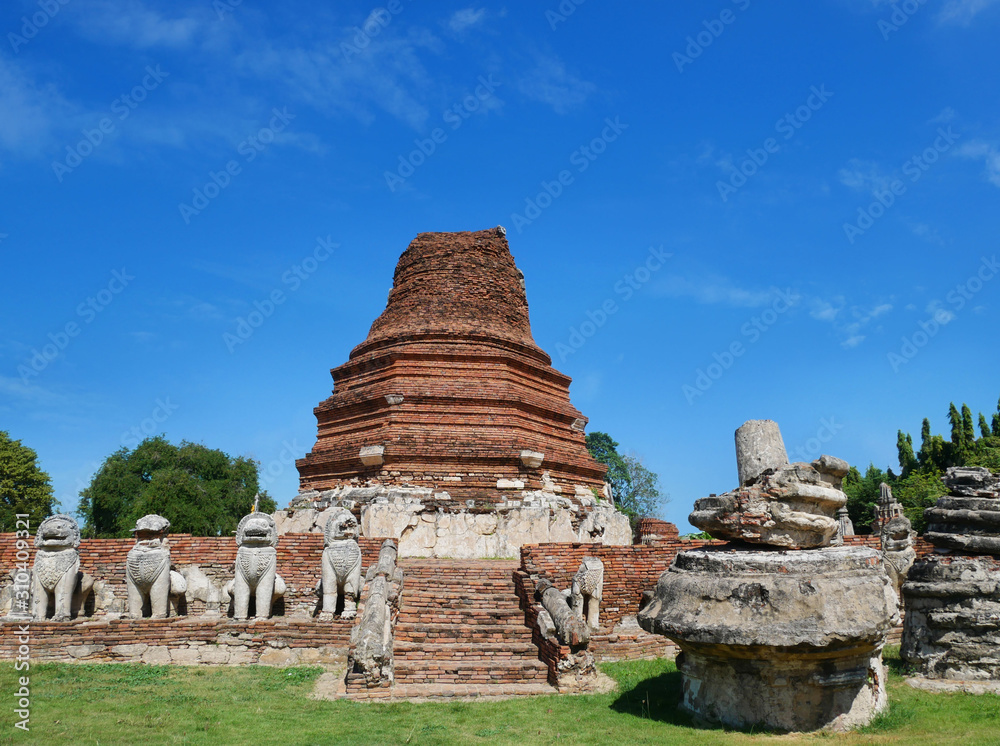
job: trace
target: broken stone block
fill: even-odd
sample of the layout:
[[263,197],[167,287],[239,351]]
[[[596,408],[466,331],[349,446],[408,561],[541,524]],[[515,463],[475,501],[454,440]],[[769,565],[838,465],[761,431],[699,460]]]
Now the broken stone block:
[[637,615],[640,626],[649,632],[667,636],[682,649],[676,663],[684,678],[681,708],[698,718],[735,727],[761,726],[782,731],[845,730],[868,722],[887,706],[886,675],[880,655],[896,615],[896,601],[876,551],[862,546],[795,551],[741,550],[720,547],[683,551],[659,579],[652,602]]

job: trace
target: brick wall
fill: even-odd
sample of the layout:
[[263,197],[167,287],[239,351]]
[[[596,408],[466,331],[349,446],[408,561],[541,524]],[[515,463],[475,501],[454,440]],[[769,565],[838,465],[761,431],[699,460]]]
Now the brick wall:
[[[279,615],[310,615],[317,610],[320,600],[314,591],[321,576],[321,562],[324,540],[322,534],[284,534],[280,538],[277,550],[277,572],[285,581],[287,588],[284,601],[276,610]],[[235,538],[231,537],[195,537],[184,534],[173,534],[169,537],[172,566],[196,565],[220,588],[233,577],[236,552]],[[126,600],[125,565],[127,552],[135,544],[133,539],[83,539],[80,546],[81,570],[99,580],[106,581],[115,598]],[[0,583],[6,585],[9,581],[8,573],[15,567],[16,534],[3,532],[0,536]],[[364,569],[376,562],[383,539],[362,537],[359,541]],[[203,611],[195,604],[188,608],[189,616]]]

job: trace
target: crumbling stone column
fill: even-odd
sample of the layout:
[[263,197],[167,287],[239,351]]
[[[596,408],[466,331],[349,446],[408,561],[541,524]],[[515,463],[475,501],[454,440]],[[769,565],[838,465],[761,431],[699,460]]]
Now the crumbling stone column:
[[839,486],[849,467],[842,460],[824,456],[810,464],[788,464],[777,425],[767,420],[747,423],[736,434],[741,486],[736,491],[696,501],[690,522],[730,545],[681,552],[659,579],[651,603],[639,613],[639,623],[646,631],[666,635],[682,649],[676,661],[684,680],[681,707],[699,719],[735,727],[761,726],[784,731],[842,730],[866,723],[887,706],[886,677],[880,654],[894,621],[898,619],[895,597],[878,552],[865,547],[829,547],[839,528],[835,513],[847,500]]
[[936,506],[924,512],[929,522],[924,537],[936,546],[935,554],[915,561],[901,589],[906,608],[901,656],[927,679],[978,680],[1000,681],[1000,513],[1000,476],[992,474],[988,469],[955,467],[947,470],[943,480],[950,494],[938,499]]

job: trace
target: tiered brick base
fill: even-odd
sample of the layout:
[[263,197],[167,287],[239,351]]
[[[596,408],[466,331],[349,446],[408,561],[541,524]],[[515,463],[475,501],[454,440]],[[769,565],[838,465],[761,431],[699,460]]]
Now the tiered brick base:
[[548,668],[539,658],[538,648],[533,644],[531,631],[525,625],[513,584],[514,561],[488,561],[412,559],[400,563],[405,575],[403,600],[395,631],[395,684],[391,696],[399,698],[474,696],[504,696],[556,693],[548,683]]

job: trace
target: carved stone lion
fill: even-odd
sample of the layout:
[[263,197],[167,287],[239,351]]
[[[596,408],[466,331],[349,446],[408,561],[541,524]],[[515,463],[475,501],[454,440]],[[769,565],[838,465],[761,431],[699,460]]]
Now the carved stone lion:
[[136,544],[128,553],[126,561],[126,581],[128,597],[128,616],[135,619],[143,618],[145,605],[148,599],[151,618],[165,618],[169,615],[170,595],[178,596],[186,591],[186,582],[181,574],[170,570],[170,553],[167,535],[170,525],[168,520],[158,515],[146,515],[138,520],[134,530]]
[[342,619],[353,619],[356,615],[361,586],[361,552],[357,541],[358,525],[354,516],[347,509],[339,508],[333,511],[325,526],[325,547],[322,557],[323,612],[335,613],[339,597],[343,597]]
[[273,602],[285,593],[285,582],[276,572],[278,534],[273,520],[269,514],[254,512],[244,517],[239,523],[236,534],[237,552],[235,574],[231,587],[235,619],[247,619],[249,614],[249,602],[252,593],[255,599],[256,618],[265,619],[270,617]]
[[591,557],[584,557],[578,570],[573,579],[571,590],[573,608],[578,617],[585,620],[591,629],[596,630],[599,626],[599,620],[600,604],[602,599],[604,576],[604,564],[599,558]]
[[67,514],[56,514],[44,520],[38,527],[34,540],[36,552],[33,568],[32,593],[32,616],[38,620],[46,620],[48,608],[54,606],[53,621],[65,621],[71,618],[74,592],[80,590],[80,562],[78,549],[81,537],[77,522]]

